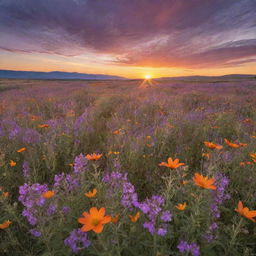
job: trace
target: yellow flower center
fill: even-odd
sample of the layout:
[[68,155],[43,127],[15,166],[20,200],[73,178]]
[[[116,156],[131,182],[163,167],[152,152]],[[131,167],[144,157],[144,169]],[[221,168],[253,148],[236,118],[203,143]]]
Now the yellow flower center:
[[98,225],[100,221],[97,219],[92,219],[92,223],[95,227],[96,226]]

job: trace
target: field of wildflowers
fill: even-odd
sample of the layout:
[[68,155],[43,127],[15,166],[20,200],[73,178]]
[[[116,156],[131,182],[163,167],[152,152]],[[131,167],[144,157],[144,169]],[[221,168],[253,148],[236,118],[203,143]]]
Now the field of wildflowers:
[[165,81],[151,88],[138,89],[138,81],[34,81],[0,80],[0,255],[53,256],[72,255],[109,256],[120,256],[221,255],[256,255],[256,81],[202,83],[172,82]]

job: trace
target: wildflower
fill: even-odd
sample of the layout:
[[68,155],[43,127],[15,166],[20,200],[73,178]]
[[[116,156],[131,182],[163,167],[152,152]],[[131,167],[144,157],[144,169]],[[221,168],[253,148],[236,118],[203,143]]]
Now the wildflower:
[[17,150],[18,153],[22,153],[22,152],[26,151],[26,147],[24,147]]
[[137,222],[140,217],[140,212],[137,212],[134,216],[130,215],[129,216],[130,220],[135,223],[136,222]]
[[240,144],[233,143],[228,140],[225,138],[224,140],[227,145],[233,148],[237,148],[247,146],[247,144],[243,143],[238,143]]
[[80,173],[84,170],[85,170],[85,168],[87,164],[87,159],[83,156],[85,155],[81,154],[77,156],[76,155],[73,166],[74,172],[75,174]]
[[203,188],[208,189],[216,190],[216,186],[213,185],[215,181],[215,179],[213,178],[209,179],[207,176],[205,177],[198,173],[195,173],[193,179],[195,183],[195,185],[196,185]]
[[11,160],[10,161],[9,165],[12,167],[16,166],[17,163],[15,161]]
[[163,166],[168,167],[172,169],[175,169],[186,164],[182,163],[181,162],[180,164],[179,159],[175,159],[174,161],[171,157],[169,157],[166,164],[166,162],[162,162],[158,165],[161,166]]
[[1,224],[0,225],[0,229],[5,229],[9,227],[12,223],[11,221],[7,220],[5,221]]
[[252,220],[250,221],[256,222],[256,219],[254,219],[256,216],[256,210],[249,210],[249,208],[245,207],[243,207],[243,203],[240,201],[239,200],[237,208],[234,210],[237,212],[242,216],[246,218]]
[[250,155],[252,159],[256,159],[256,153],[251,153]]
[[252,135],[251,137],[256,139],[256,135]]
[[190,181],[185,180],[183,180],[179,182],[183,185],[189,184],[187,183]]
[[91,198],[95,197],[97,193],[97,189],[95,187],[93,190],[86,193],[85,194],[86,197]]
[[103,229],[103,225],[108,223],[111,221],[111,217],[109,216],[105,216],[105,208],[100,208],[99,211],[96,207],[92,207],[89,212],[84,212],[83,215],[84,217],[79,218],[78,221],[79,223],[83,224],[83,227],[81,229],[82,232],[86,232],[92,230],[97,233],[101,233]]
[[205,141],[204,143],[206,147],[210,148],[211,149],[218,149],[218,150],[223,148],[223,146],[216,144],[212,142]]
[[87,154],[86,157],[88,160],[95,160],[93,161],[99,160],[102,156],[102,154],[98,154],[95,153],[91,154]]
[[[253,164],[253,162],[247,161],[245,162],[240,162],[240,166],[251,165]],[[255,161],[256,161],[256,160],[252,160]]]
[[175,206],[178,210],[182,211],[185,210],[185,209],[187,205],[185,201],[182,205],[181,203]]
[[121,133],[121,129],[119,129],[112,132],[114,135],[117,135]]
[[120,215],[119,214],[114,217],[111,216],[111,221],[114,225],[115,224],[118,222]]
[[7,198],[9,196],[9,192],[3,192],[2,195],[3,197]]
[[42,124],[38,125],[38,128],[49,128],[49,125],[47,124]]
[[53,191],[49,191],[51,190],[47,191],[42,194],[43,198],[49,199],[50,198],[54,196],[55,192]]
[[40,237],[42,235],[41,232],[35,229],[31,229],[30,232],[33,236],[38,237]]
[[202,153],[202,157],[208,158],[209,160],[210,156],[210,153]]
[[199,256],[200,254],[200,249],[199,247],[195,242],[190,244],[188,242],[184,241],[180,241],[179,245],[177,247],[181,253],[187,253],[192,252],[190,253],[194,256]]
[[64,244],[67,246],[69,246],[72,250],[73,253],[77,253],[81,250],[89,247],[91,243],[88,239],[87,233],[83,232],[79,229],[75,229],[70,233],[69,237],[68,237],[64,240]]

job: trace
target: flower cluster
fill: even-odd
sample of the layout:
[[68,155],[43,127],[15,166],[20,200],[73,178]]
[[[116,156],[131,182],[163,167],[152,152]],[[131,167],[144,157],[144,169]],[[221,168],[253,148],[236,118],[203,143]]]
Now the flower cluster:
[[131,211],[135,206],[135,209],[139,205],[138,201],[138,197],[134,187],[129,181],[127,177],[128,173],[115,172],[114,172],[106,174],[103,178],[103,182],[109,184],[110,186],[110,194],[117,190],[117,189],[121,189],[122,193],[121,204],[125,207],[129,208]]
[[76,156],[74,162],[74,172],[75,174],[80,173],[84,171],[88,161],[83,154],[79,154],[81,155]]
[[153,195],[150,199],[146,199],[143,203],[139,203],[139,207],[142,212],[147,215],[147,216],[149,220],[143,224],[143,227],[147,229],[151,234],[155,234],[156,233],[161,236],[162,236],[166,235],[167,231],[167,223],[171,221],[172,219],[172,215],[169,210],[163,211],[163,210],[161,206],[163,206],[165,202],[164,198],[163,197],[158,195]]
[[188,242],[184,241],[180,241],[179,245],[177,247],[181,253],[186,253],[186,254],[190,252],[193,256],[199,256],[200,254],[200,249],[198,245],[194,242],[190,244]]
[[64,241],[64,243],[65,245],[70,247],[71,248],[73,253],[77,253],[81,250],[89,247],[91,243],[88,239],[87,234],[86,232],[83,232],[79,229],[74,229],[70,234]]
[[29,185],[25,183],[25,184],[19,187],[19,193],[20,195],[18,199],[25,207],[25,208],[22,213],[23,216],[26,217],[29,223],[34,226],[37,224],[38,220],[38,207],[40,207],[44,206],[45,202],[46,199],[42,197],[42,193],[47,192],[48,188],[46,184],[40,185],[42,184],[35,184]]
[[54,184],[53,186],[55,191],[59,191],[64,190],[68,192],[74,191],[76,189],[80,186],[79,178],[71,174],[68,174],[62,173],[60,174],[56,174],[54,177]]

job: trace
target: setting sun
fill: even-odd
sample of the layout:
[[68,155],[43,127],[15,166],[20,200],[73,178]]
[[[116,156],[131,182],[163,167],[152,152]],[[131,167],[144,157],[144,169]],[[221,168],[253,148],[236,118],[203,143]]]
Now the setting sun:
[[147,80],[150,80],[152,78],[151,75],[146,75],[143,77]]

